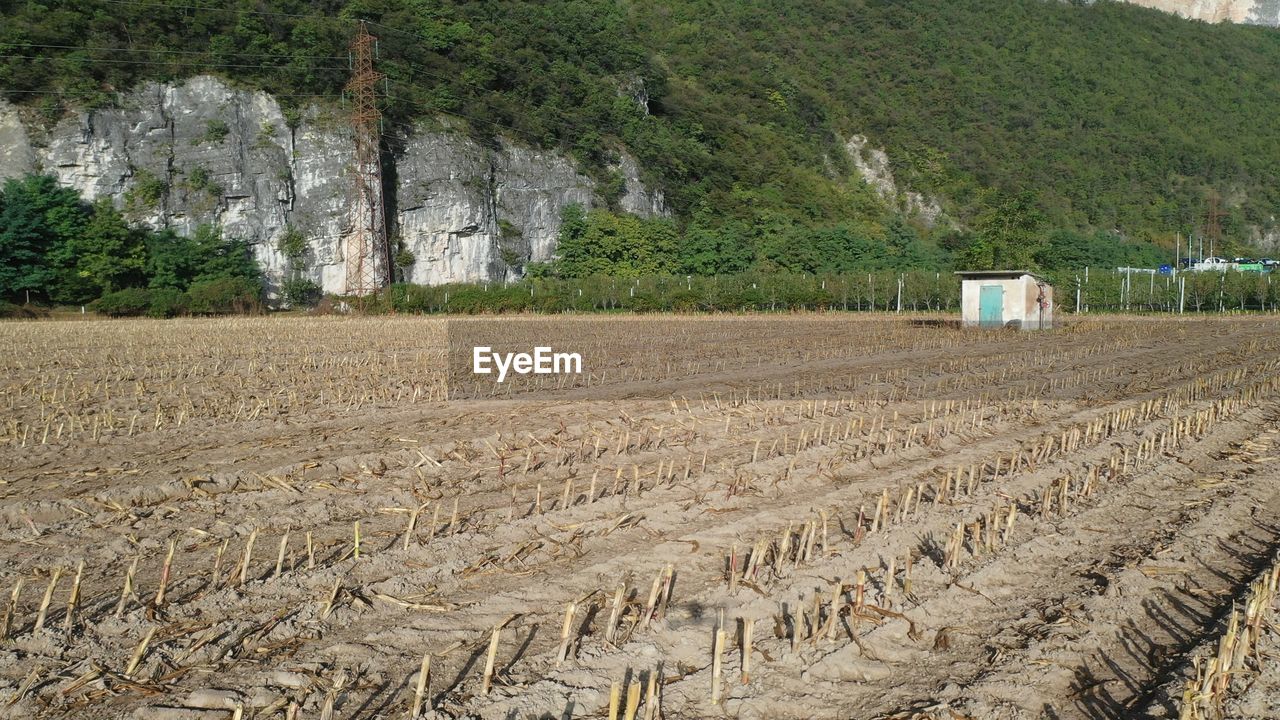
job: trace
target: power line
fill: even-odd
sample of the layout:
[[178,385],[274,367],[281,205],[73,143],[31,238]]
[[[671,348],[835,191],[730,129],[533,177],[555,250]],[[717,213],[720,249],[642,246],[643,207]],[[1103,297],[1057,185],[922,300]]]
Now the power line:
[[[507,132],[518,138],[533,140],[529,130],[464,112],[436,107],[405,97],[388,97],[387,100],[420,112],[454,117]],[[422,75],[450,82],[458,82],[456,78],[436,72],[407,61],[384,60],[379,63],[408,71],[410,76]],[[543,106],[542,111],[549,111],[552,116],[552,126],[566,133],[580,132],[584,126],[571,120],[563,110]],[[171,62],[105,58],[66,58],[73,62],[170,66],[183,64],[179,61]],[[295,69],[285,65],[224,63],[195,63],[205,68],[232,69],[267,69],[286,70]],[[49,90],[0,90],[0,94],[57,95],[82,95],[87,91]],[[335,95],[308,93],[268,93],[275,98],[305,98],[333,100]],[[509,110],[481,97],[472,97],[467,102],[480,105],[496,113]],[[129,2],[125,0],[95,0],[124,5],[151,6],[147,3]],[[48,59],[37,56],[7,54],[0,57],[12,59]],[[411,131],[417,130],[417,126],[408,123],[392,122],[391,126]],[[460,83],[485,93],[499,92],[473,83]],[[305,70],[347,70],[350,68],[322,66]],[[174,9],[209,9],[190,6],[165,6],[157,6]],[[204,54],[188,51],[164,51],[176,54]],[[420,35],[398,30],[406,36],[422,39]],[[391,30],[389,26],[371,22],[370,25]],[[309,56],[318,59],[331,59],[323,56]],[[227,11],[260,14],[253,11]],[[130,91],[111,91],[123,95]],[[284,15],[296,17],[310,17],[288,14]],[[40,47],[32,43],[29,47]],[[113,49],[97,48],[104,51]],[[93,48],[75,48],[89,50]]]
[[[92,63],[125,64],[171,66],[181,63],[127,59],[97,58],[49,58],[41,56],[10,54],[0,54],[0,59],[51,60],[65,60],[73,62]],[[198,63],[201,67],[216,68],[257,69],[276,69],[283,70],[292,69],[285,65],[212,63]],[[348,67],[342,66],[304,68],[308,70],[334,70],[347,71]]]
[[[97,52],[117,52],[183,55],[210,55],[212,51],[188,51],[161,49],[93,47],[68,45],[52,45],[28,43],[10,43],[0,42],[0,46],[10,48],[61,49]],[[292,59],[347,60],[347,56],[294,55],[279,53],[250,53],[236,52],[235,55],[241,57],[274,57]]]
[[178,5],[140,2],[128,0],[91,0],[91,2],[156,9],[232,13],[236,14],[301,19],[321,19],[335,22],[348,23],[358,22],[354,19],[312,14],[290,13],[271,11],[262,11],[232,8],[186,5]]
[[[0,95],[9,94],[54,95],[82,95],[90,91],[62,90],[39,90],[17,89],[6,89],[0,88]],[[256,92],[263,92],[274,98],[308,98],[332,100],[335,96],[322,94],[306,93],[293,94],[285,93],[276,93],[265,90],[257,90]],[[128,95],[133,90],[110,90],[102,92],[108,92],[120,95]]]

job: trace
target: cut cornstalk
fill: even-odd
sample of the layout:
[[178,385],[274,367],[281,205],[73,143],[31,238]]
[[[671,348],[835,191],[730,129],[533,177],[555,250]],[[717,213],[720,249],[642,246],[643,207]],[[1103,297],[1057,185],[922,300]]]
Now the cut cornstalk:
[[158,608],[163,606],[171,571],[174,554],[176,550],[176,539],[171,539],[161,573],[158,589],[153,601],[153,607]]
[[489,692],[491,687],[494,672],[496,657],[502,626],[497,624],[493,629],[487,652],[486,661],[483,674],[481,694],[486,696]]
[[65,614],[63,631],[65,636],[70,637],[73,627],[75,614],[79,600],[81,583],[85,563],[82,559],[78,565],[68,601]]
[[33,630],[38,631],[43,628],[47,615],[48,608],[57,584],[62,574],[62,567],[55,567],[52,574],[39,608]]
[[726,633],[723,627],[723,621],[722,619],[715,633],[713,652],[711,702],[712,706],[720,704],[721,694],[722,656],[724,646],[726,639]]
[[571,641],[571,635],[572,625],[576,611],[576,603],[570,602],[567,606],[560,636],[560,644],[558,649],[556,662],[557,666],[561,665],[567,657],[569,648]]
[[625,583],[619,585],[615,593],[613,600],[613,606],[605,630],[604,640],[612,645],[614,641],[624,602],[624,595],[626,588]]
[[242,586],[247,580],[249,567],[252,555],[253,548],[257,535],[257,530],[256,528],[249,534],[240,565],[237,584]]
[[11,593],[9,602],[3,622],[0,626],[0,640],[8,639],[13,627],[18,611],[18,606],[20,594],[26,579],[20,577],[16,580]]
[[611,685],[609,700],[608,716],[609,720],[618,720],[618,714],[620,707],[620,683],[614,680]]
[[133,678],[134,673],[138,668],[144,658],[146,651],[158,628],[159,627],[151,627],[136,648],[123,674],[127,678]]
[[[215,554],[215,557],[211,572],[210,580],[205,590],[216,588],[219,584],[225,552],[229,544],[229,538],[223,540]],[[136,569],[137,558],[135,558],[134,567]]]
[[645,720],[656,720],[658,713],[658,676],[661,670],[661,664],[657,668],[649,674],[646,693],[645,704]]
[[321,619],[327,619],[332,611],[340,590],[341,578],[336,578],[334,585],[323,607],[321,615]]
[[[415,689],[415,694],[409,718],[409,720],[416,720],[422,708],[428,685],[431,657],[430,652],[424,654],[421,664]],[[428,710],[431,710],[428,703]]]
[[274,570],[274,577],[280,577],[283,571],[283,566],[288,544],[290,534],[287,530],[281,538]]
[[[824,628],[821,634],[826,640],[834,639],[839,620],[840,598],[843,589],[841,583],[837,581],[833,584],[830,602],[829,614]],[[859,571],[859,577],[861,580],[864,576],[863,571]],[[815,613],[815,621],[818,617]]]
[[129,568],[127,569],[121,594],[116,608],[115,615],[118,618],[122,616],[126,609],[128,600],[133,593],[133,584],[140,557],[135,556]]
[[413,538],[418,515],[422,509],[426,507],[425,503],[415,508],[410,512],[410,516],[404,536],[402,550],[407,551]]
[[628,689],[626,705],[624,713],[624,720],[635,720],[641,697],[641,692],[642,686],[638,680],[633,680],[630,684]]
[[[646,629],[654,613],[659,594],[662,588],[662,582],[665,572],[665,568],[657,573],[653,581],[650,593],[646,603],[644,613],[640,621],[640,629]],[[736,571],[731,567],[730,574],[731,578],[736,577]]]

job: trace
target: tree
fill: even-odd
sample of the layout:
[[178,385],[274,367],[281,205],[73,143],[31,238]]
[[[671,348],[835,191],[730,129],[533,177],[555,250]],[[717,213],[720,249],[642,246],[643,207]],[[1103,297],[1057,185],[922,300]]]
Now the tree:
[[171,230],[167,229],[147,236],[147,264],[148,286],[154,289],[167,288],[179,290],[185,290],[198,274],[201,260],[192,238],[177,235]]
[[69,239],[80,235],[88,220],[88,212],[75,191],[60,187],[52,176],[30,175],[25,177],[6,181],[0,193],[0,296],[16,300],[25,300],[29,292],[33,299],[50,299],[49,288],[56,285],[59,275],[49,261],[50,253]]
[[892,257],[892,263],[895,269],[902,271],[932,268],[935,264],[923,247],[919,235],[916,230],[903,219],[901,215],[894,214],[886,228],[886,244]]
[[632,276],[673,272],[676,267],[676,254],[679,236],[673,223],[666,220],[647,220],[624,214],[615,214],[602,210],[583,211],[580,206],[570,205],[563,213],[558,249],[557,269],[563,277],[583,277],[594,275]]
[[707,275],[728,274],[742,272],[750,268],[753,258],[753,251],[745,241],[744,235],[731,228],[708,226],[695,221],[686,231],[678,250],[678,263],[680,271],[688,274]]
[[145,233],[128,227],[123,216],[104,198],[94,204],[89,219],[77,231],[61,236],[49,253],[48,259],[52,270],[51,297],[56,302],[76,304],[86,303],[104,294],[127,287],[135,287],[143,284],[146,262]]
[[261,271],[248,243],[240,239],[224,239],[216,225],[201,225],[191,237],[180,236],[168,230],[152,234],[147,241],[149,287],[185,290],[193,283],[228,278],[238,278],[261,285]]
[[962,269],[973,270],[1016,269],[1036,269],[1036,256],[1045,241],[1039,231],[1045,219],[1028,194],[1008,195],[995,191],[988,191],[984,194],[982,211],[975,220],[976,235],[968,246],[960,253],[959,264]]

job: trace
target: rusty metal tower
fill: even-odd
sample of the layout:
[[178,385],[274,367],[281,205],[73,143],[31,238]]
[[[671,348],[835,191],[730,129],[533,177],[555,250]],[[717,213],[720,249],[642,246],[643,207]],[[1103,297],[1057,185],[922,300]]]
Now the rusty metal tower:
[[375,69],[376,38],[369,33],[366,24],[362,21],[351,43],[352,75],[345,88],[352,103],[350,120],[354,138],[354,163],[351,173],[350,217],[343,243],[343,249],[346,274],[346,294],[360,296],[375,292],[387,284],[390,265],[389,248],[387,240],[380,154],[381,115],[378,105],[377,87],[384,76]]

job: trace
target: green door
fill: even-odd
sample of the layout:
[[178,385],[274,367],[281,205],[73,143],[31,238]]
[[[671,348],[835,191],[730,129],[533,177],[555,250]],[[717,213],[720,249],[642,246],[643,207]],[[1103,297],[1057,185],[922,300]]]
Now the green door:
[[980,289],[980,298],[979,319],[981,327],[991,327],[998,328],[1003,326],[1003,287],[998,285],[982,285]]

